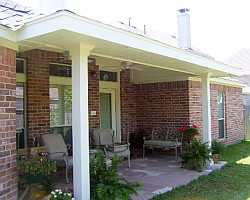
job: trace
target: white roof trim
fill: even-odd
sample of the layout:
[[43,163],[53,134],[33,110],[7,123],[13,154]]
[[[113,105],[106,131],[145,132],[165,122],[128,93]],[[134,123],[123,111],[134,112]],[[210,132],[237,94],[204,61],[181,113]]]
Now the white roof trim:
[[[223,85],[236,87],[243,88],[247,87],[248,86],[244,83],[239,81],[237,81],[233,79],[226,79],[222,77],[223,78],[210,78],[210,83],[214,84],[218,84]],[[201,82],[201,79],[200,78],[190,77],[189,80],[193,81],[197,81]]]
[[12,49],[17,51],[18,49],[18,44],[16,42],[16,33],[13,31],[1,25],[0,26],[0,46],[6,47],[7,48]]
[[242,94],[246,95],[250,95],[250,87],[247,87],[242,89]]
[[23,27],[18,30],[17,41],[27,40],[33,37],[48,33],[62,30],[66,30],[96,38],[107,41],[131,47],[132,48],[138,49],[152,53],[184,61],[211,69],[222,71],[229,74],[234,75],[240,75],[241,70],[235,67],[227,65],[223,63],[205,58],[168,45],[151,39],[143,36],[137,35],[133,33],[102,23],[80,16],[71,13],[66,11],[61,11],[45,17],[26,23]]

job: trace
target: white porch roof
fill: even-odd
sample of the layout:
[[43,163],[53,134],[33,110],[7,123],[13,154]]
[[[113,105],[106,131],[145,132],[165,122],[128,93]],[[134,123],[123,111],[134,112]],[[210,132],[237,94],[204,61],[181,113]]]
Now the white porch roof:
[[[204,74],[211,73],[211,77],[236,76],[242,71],[238,68],[186,51],[152,39],[146,36],[140,35],[106,24],[77,15],[69,11],[59,11],[50,15],[42,17],[33,21],[25,23],[21,28],[13,32],[10,38],[9,34],[10,30],[2,26],[1,29],[1,37],[10,41],[18,44],[19,51],[23,51],[33,49],[40,49],[56,51],[60,52],[69,49],[72,45],[82,43],[86,45],[94,46],[94,49],[90,51],[90,56],[95,57],[101,68],[109,67],[110,65],[119,67],[122,61],[129,61],[134,63],[144,65],[141,67],[149,70],[134,71],[133,81],[138,83],[151,81],[152,82],[161,75],[163,81],[169,80],[170,81],[185,79],[188,77],[199,77]],[[152,70],[156,73],[155,77],[147,77],[150,73],[152,76]],[[157,73],[155,69],[159,69]]]

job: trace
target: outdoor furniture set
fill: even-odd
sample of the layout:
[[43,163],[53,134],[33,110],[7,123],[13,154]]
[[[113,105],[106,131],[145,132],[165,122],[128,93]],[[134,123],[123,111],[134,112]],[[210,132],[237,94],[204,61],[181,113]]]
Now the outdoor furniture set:
[[[111,160],[115,155],[127,158],[128,162],[128,167],[130,167],[130,157],[129,138],[128,134],[126,143],[117,143],[115,140],[114,131],[111,129],[96,129],[92,131],[91,138],[96,149],[90,149],[90,157],[93,157],[97,151],[96,148],[104,151],[106,158],[106,164],[108,168],[111,164]],[[148,138],[144,137],[143,154],[143,159],[145,156],[145,148],[152,149],[152,150],[156,149],[169,150],[174,149],[176,157],[177,159],[178,147],[182,152],[182,133],[178,133],[177,128],[158,128],[152,128],[152,135]],[[69,170],[73,168],[73,157],[68,155],[67,147],[65,143],[61,134],[54,133],[52,134],[46,134],[42,136],[42,141],[46,147],[47,151],[50,155],[50,159],[57,161],[57,166],[66,168],[65,172],[66,178],[67,183],[69,183],[68,174]]]

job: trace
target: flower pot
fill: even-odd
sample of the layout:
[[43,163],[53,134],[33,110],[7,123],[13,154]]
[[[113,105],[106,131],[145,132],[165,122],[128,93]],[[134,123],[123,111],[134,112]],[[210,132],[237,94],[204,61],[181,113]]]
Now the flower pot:
[[192,141],[195,137],[195,134],[189,134],[191,135],[187,135],[187,140],[188,142]]
[[43,175],[41,173],[37,174],[27,173],[26,172],[25,177],[28,183],[39,183],[42,181]]
[[139,148],[137,149],[138,148],[134,148],[132,149],[131,150],[131,155],[133,158],[137,158],[142,157],[142,154],[143,150]]
[[137,154],[133,154],[132,156],[133,158],[137,158],[139,156]]
[[218,154],[212,154],[212,158],[214,162],[214,163],[218,163]]

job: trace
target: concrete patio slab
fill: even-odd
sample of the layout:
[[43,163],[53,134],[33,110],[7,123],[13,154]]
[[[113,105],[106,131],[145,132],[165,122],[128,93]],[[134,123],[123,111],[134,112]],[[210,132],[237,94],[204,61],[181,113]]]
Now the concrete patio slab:
[[222,162],[208,166],[201,172],[186,169],[181,167],[181,159],[175,160],[175,156],[167,155],[155,155],[157,156],[146,157],[148,158],[131,159],[131,168],[127,168],[126,162],[121,164],[119,168],[119,173],[126,179],[131,182],[140,182],[144,184],[144,190],[139,192],[139,196],[133,196],[132,200],[146,200],[151,198],[156,195],[170,191],[174,188],[186,184],[202,175],[206,175],[210,173],[214,170],[220,169],[222,167],[227,163]]
[[[181,159],[175,160],[175,155],[156,155],[144,158],[131,159],[131,166],[132,167],[128,168],[127,161],[121,163],[118,169],[118,173],[126,179],[131,182],[140,182],[144,184],[144,190],[140,191],[138,196],[133,196],[132,199],[135,200],[146,200],[151,198],[156,195],[170,191],[174,188],[183,185],[187,184],[191,181],[198,178],[199,176],[206,175],[210,173],[214,170],[220,169],[222,167],[227,164],[226,162],[222,162],[208,166],[201,172],[186,169],[181,167]],[[73,189],[72,177],[70,177],[70,183],[66,184],[65,174],[60,174],[57,178],[55,187],[58,188],[65,189],[63,188]]]

